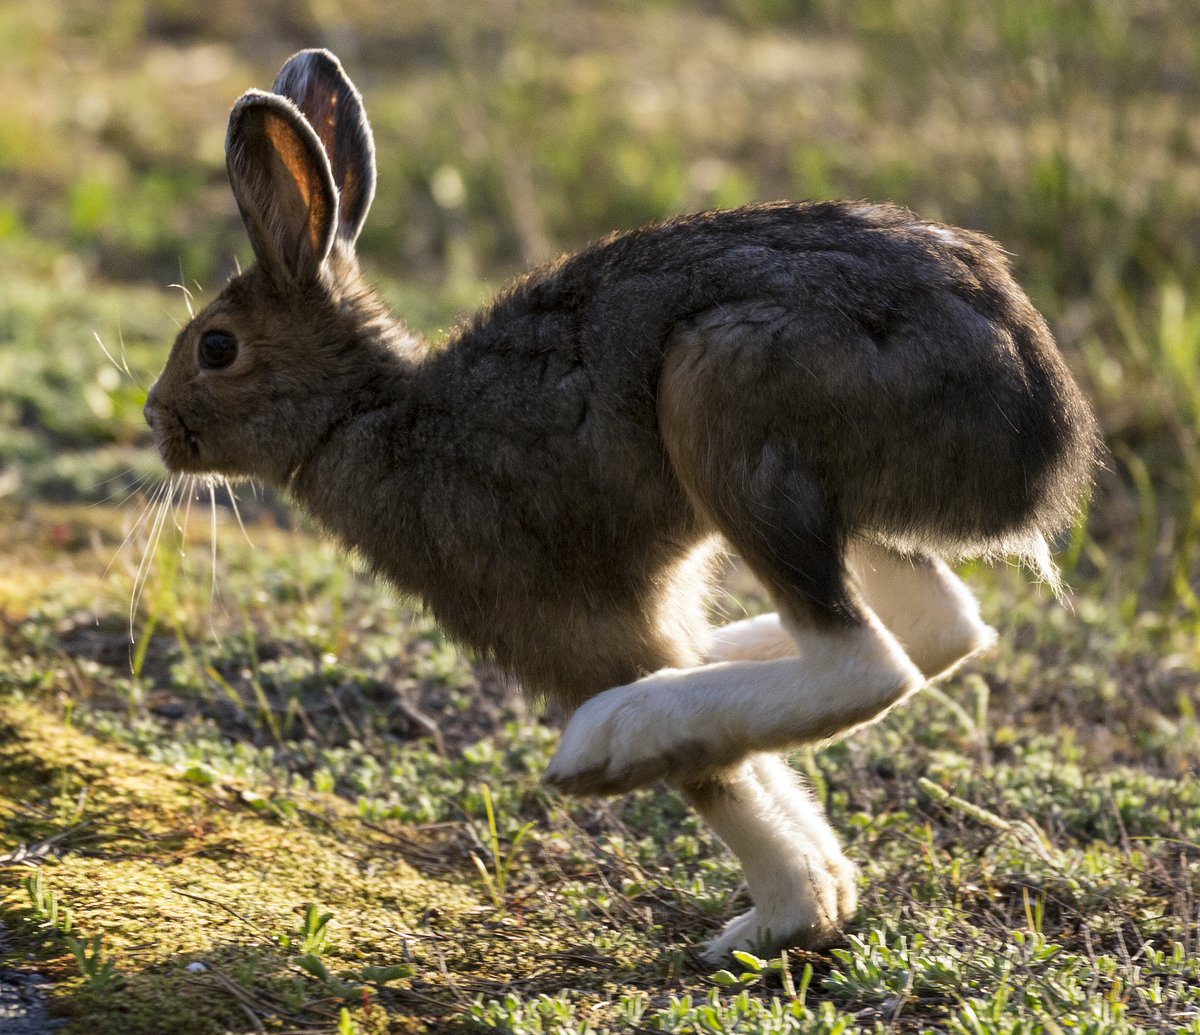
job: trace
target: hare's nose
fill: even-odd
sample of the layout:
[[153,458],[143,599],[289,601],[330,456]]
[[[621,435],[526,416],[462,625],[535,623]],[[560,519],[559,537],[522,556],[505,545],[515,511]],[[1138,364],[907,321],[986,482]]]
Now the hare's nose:
[[143,409],[143,416],[148,426],[153,429],[155,424],[155,419],[160,409],[160,405],[155,398],[152,389],[148,394]]

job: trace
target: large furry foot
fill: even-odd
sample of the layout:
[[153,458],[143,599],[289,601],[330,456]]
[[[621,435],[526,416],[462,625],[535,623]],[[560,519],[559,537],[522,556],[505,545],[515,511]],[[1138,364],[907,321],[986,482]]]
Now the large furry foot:
[[776,750],[833,738],[878,717],[924,683],[920,673],[887,630],[873,620],[866,624],[830,631],[797,629],[798,656],[770,660],[719,662],[690,669],[662,670],[628,685],[608,690],[587,701],[571,718],[546,775],[547,781],[573,793],[618,793],[662,779],[698,784],[754,751]]
[[571,794],[617,794],[684,774],[691,780],[734,762],[742,750],[710,725],[708,738],[689,724],[687,715],[663,716],[656,704],[670,702],[656,682],[680,674],[667,670],[656,674],[654,686],[633,684],[604,692],[584,703],[568,722],[559,745],[545,773],[545,781]]
[[858,869],[845,855],[822,810],[802,784],[797,774],[782,757],[771,755],[755,755],[750,761],[751,769],[767,795],[801,835],[811,852],[815,853],[837,888],[837,916],[840,923],[849,920],[857,910],[857,887]]
[[784,949],[794,947],[814,950],[824,947],[836,938],[836,928],[822,922],[816,925],[809,923],[800,911],[792,917],[775,917],[770,920],[759,920],[757,906],[729,920],[722,929],[721,933],[706,944],[700,956],[709,964],[717,966],[728,964],[734,951],[742,951],[765,957],[774,956]]
[[740,859],[755,908],[729,922],[707,948],[705,958],[714,963],[725,960],[734,949],[770,954],[791,945],[817,949],[835,940],[857,907],[856,868],[846,859],[820,807],[785,761],[775,756],[756,754],[712,782],[687,788],[690,801]]
[[770,956],[785,948],[796,947],[813,950],[822,948],[840,938],[844,923],[855,913],[857,897],[854,867],[841,857],[837,868],[827,867],[827,860],[813,861],[807,873],[796,873],[798,883],[790,889],[779,888],[780,898],[765,905],[759,905],[727,922],[719,934],[706,945],[702,955],[707,962],[714,965],[726,963],[735,950],[752,952],[761,956]]

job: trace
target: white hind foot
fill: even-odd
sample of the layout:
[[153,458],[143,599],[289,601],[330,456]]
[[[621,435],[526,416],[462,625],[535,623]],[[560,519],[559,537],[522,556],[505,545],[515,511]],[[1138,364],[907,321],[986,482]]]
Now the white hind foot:
[[772,800],[820,856],[837,887],[838,918],[843,921],[849,919],[857,910],[857,868],[845,855],[819,804],[804,785],[799,775],[782,756],[764,753],[751,756],[749,761],[758,780]]
[[847,559],[858,580],[860,591],[870,608],[895,635],[909,656],[929,681],[946,675],[970,656],[995,645],[997,632],[982,620],[977,601],[969,589],[938,557],[906,556],[885,547],[856,540],[847,550]]
[[[928,681],[943,677],[971,656],[994,645],[998,634],[981,619],[977,602],[968,587],[938,558],[904,555],[875,544],[856,542],[848,550],[848,563],[856,575],[861,594],[878,619],[893,633]],[[798,655],[800,647],[774,612],[736,622],[712,630],[708,655],[712,661],[769,660]]]
[[843,855],[818,806],[783,760],[758,754],[708,784],[686,789],[690,800],[742,863],[754,908],[728,922],[704,950],[705,959],[715,964],[725,961],[735,949],[768,955],[793,945],[817,949],[837,939],[856,906],[855,869]]
[[799,651],[796,641],[786,632],[777,613],[769,613],[731,623],[712,630],[707,657],[711,661],[758,660],[774,660],[796,656]]
[[727,965],[734,951],[745,951],[761,957],[771,957],[788,948],[795,947],[816,950],[836,940],[837,929],[823,924],[815,926],[810,923],[804,910],[796,909],[792,915],[777,913],[769,917],[760,918],[759,908],[754,907],[728,921],[717,936],[705,944],[700,956],[711,966]]
[[729,661],[683,670],[664,670],[633,683],[600,693],[581,706],[570,720],[546,773],[547,781],[573,793],[618,793],[662,779],[694,784],[756,751],[786,749],[797,745],[831,739],[872,720],[925,683],[923,677],[885,628],[872,618],[861,625],[833,630],[795,628],[791,637],[799,646],[799,655],[770,661]]

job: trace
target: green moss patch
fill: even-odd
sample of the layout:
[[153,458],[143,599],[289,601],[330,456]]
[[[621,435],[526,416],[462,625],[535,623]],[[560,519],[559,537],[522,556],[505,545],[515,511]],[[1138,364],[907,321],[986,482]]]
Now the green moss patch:
[[[248,1008],[258,1017],[296,1024],[330,1022],[349,993],[302,970],[296,962],[310,954],[335,978],[341,973],[370,1000],[372,984],[362,979],[364,968],[393,968],[412,956],[410,946],[422,937],[449,937],[481,907],[478,896],[461,882],[422,874],[403,858],[418,842],[399,840],[354,820],[348,807],[331,797],[294,801],[286,816],[249,791],[192,784],[185,775],[80,732],[43,707],[9,698],[0,709],[0,825],[6,845],[56,840],[41,862],[43,885],[70,914],[68,935],[35,913],[23,883],[30,871],[15,866],[4,871],[4,920],[17,944],[36,955],[55,982],[52,997],[56,1010],[73,1019],[64,1031],[213,1032],[246,1027]],[[70,933],[82,939],[102,934],[101,951],[123,977],[119,991],[90,989],[67,948]],[[307,902],[332,914],[320,954],[303,953],[300,932]]]

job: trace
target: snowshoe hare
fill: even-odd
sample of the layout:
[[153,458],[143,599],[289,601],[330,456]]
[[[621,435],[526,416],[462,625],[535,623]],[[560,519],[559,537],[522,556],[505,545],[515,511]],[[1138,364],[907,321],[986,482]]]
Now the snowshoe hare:
[[[662,780],[677,785],[742,862],[754,909],[728,923],[708,955],[830,942],[856,907],[856,876],[819,808],[776,752],[840,736],[869,722],[994,640],[970,593],[942,559],[1016,554],[1054,582],[1046,539],[1071,520],[1095,459],[1096,426],[1043,321],[1014,281],[1002,250],[984,235],[920,220],[897,206],[860,203],[777,203],[692,215],[609,237],[528,274],[434,350],[393,319],[361,275],[353,249],[375,191],[374,143],[358,92],[329,52],[303,51],[287,61],[270,92],[249,91],[233,107],[227,137],[228,176],[257,260],[181,331],[144,410],[168,468],[258,479],[280,487],[397,588],[422,598],[445,629],[572,714],[545,778],[567,792],[613,794]],[[712,629],[705,604],[721,548],[736,550],[768,592],[778,612]]]

